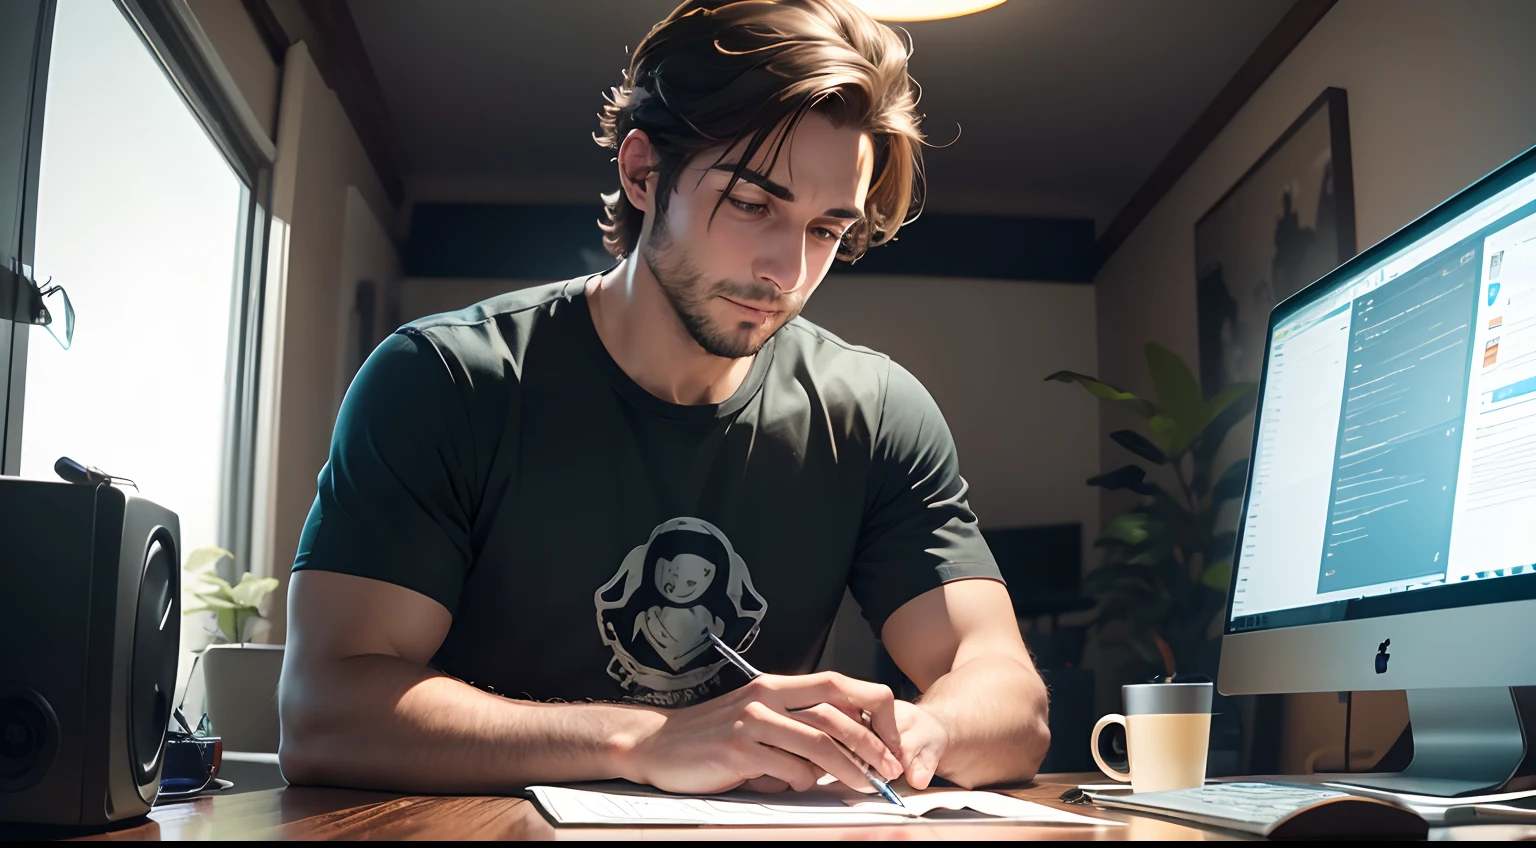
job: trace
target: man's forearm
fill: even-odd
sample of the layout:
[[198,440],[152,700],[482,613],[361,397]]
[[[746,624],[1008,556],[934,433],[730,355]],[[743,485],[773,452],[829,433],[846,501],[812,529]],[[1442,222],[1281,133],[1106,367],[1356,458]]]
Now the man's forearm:
[[949,743],[937,771],[939,776],[965,787],[1024,781],[1034,777],[1049,746],[1050,737],[1047,724],[1048,695],[1037,672],[1009,657],[992,656],[975,658],[939,678],[919,700],[918,705],[939,720],[949,734]]
[[371,655],[330,662],[324,668],[286,678],[281,696],[283,726],[280,762],[289,782],[435,793],[503,792],[512,787],[532,783],[606,779],[628,776],[625,756],[639,736],[658,716],[645,708],[606,704],[542,704],[500,698],[437,672],[394,657]]

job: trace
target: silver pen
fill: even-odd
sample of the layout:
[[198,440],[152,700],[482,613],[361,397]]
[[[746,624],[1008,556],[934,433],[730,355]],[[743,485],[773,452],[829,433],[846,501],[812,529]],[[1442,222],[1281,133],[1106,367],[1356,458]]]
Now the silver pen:
[[[892,790],[887,782],[870,766],[840,742],[833,738],[834,742],[855,765],[859,766],[865,776],[881,796],[891,803],[905,810],[906,806],[899,796]],[[730,662],[740,670],[750,679],[756,678],[762,674],[712,632],[706,630],[706,636],[717,650]]]

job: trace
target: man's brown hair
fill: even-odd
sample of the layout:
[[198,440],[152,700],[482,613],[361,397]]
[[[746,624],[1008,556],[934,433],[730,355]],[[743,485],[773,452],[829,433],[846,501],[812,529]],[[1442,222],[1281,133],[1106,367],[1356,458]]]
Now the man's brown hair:
[[[623,84],[612,89],[601,112],[597,144],[615,151],[633,128],[646,132],[658,158],[656,211],[663,214],[682,167],[701,151],[746,141],[726,194],[764,143],[772,143],[769,171],[794,127],[811,110],[826,116],[835,126],[858,128],[874,138],[875,163],[862,219],[851,228],[839,246],[838,257],[853,262],[869,247],[888,241],[921,210],[924,188],[916,85],[906,71],[910,48],[896,33],[845,0],[685,0],[637,45]],[[631,204],[622,189],[602,196],[606,206],[603,245],[615,257],[625,257],[635,249],[645,214]]]

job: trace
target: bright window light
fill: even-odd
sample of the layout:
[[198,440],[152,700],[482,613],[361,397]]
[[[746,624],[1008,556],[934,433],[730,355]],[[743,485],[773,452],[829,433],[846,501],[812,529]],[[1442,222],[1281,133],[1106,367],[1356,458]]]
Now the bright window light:
[[34,266],[39,279],[64,285],[77,313],[74,342],[66,351],[41,327],[29,333],[22,421],[21,475],[54,481],[53,462],[62,455],[136,481],[145,497],[179,514],[183,551],[218,542],[226,395],[242,185],[113,0],[72,0],[57,5],[43,128]]
[[999,5],[1006,0],[853,0],[854,3],[877,20],[900,22],[933,20],[957,17],[985,10]]

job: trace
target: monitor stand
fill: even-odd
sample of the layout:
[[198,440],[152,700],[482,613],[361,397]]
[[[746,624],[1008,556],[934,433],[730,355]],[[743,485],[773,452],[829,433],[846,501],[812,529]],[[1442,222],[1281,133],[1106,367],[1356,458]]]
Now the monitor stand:
[[1497,687],[1491,688],[1416,690],[1406,691],[1414,752],[1410,765],[1401,773],[1366,777],[1351,776],[1337,783],[1385,792],[1447,797],[1520,791],[1536,788],[1536,709],[1536,689]]

